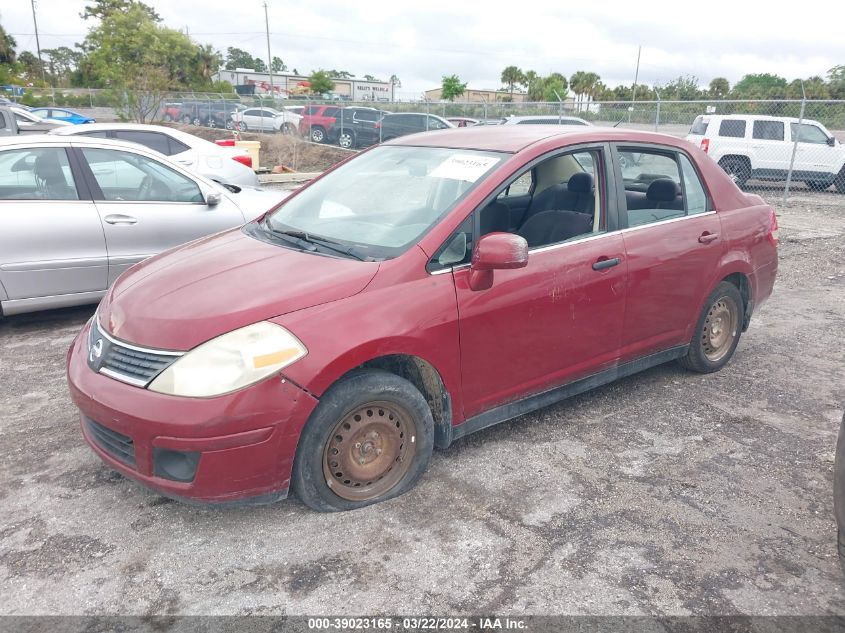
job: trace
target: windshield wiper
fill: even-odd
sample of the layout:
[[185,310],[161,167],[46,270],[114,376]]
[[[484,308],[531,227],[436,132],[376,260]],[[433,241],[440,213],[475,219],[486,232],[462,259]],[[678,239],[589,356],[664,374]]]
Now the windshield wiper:
[[342,246],[340,242],[327,238],[310,234],[305,231],[293,229],[277,229],[272,227],[265,221],[263,226],[273,234],[295,239],[304,249],[312,252],[317,250],[315,244],[332,251],[352,257],[361,261],[374,261],[372,257],[362,255],[356,252],[353,246]]

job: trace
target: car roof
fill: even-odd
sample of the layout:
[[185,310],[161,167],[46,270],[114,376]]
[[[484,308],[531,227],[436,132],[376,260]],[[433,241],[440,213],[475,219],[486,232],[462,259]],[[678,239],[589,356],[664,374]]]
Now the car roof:
[[552,119],[552,118],[560,120],[576,121],[583,122],[589,125],[589,122],[579,117],[570,115],[561,115],[550,113],[551,114],[537,115],[533,115],[511,116],[504,119],[504,123],[535,120],[540,119]]
[[46,146],[55,145],[93,145],[112,146],[116,148],[129,149],[134,151],[142,150],[146,153],[151,153],[149,149],[142,145],[132,142],[114,139],[73,135],[41,134],[0,136],[0,147],[19,145],[35,146],[40,145]]
[[680,147],[689,147],[689,141],[672,136],[657,133],[606,127],[588,126],[563,126],[554,125],[519,125],[509,126],[501,125],[479,126],[433,131],[403,136],[384,143],[388,145],[418,146],[516,153],[532,145],[551,139],[565,140],[567,145],[582,143],[611,142],[651,143]]
[[794,122],[796,123],[800,121],[816,123],[817,121],[805,117],[802,119],[795,117],[789,117],[766,115],[727,114],[700,114],[699,117],[713,119],[732,119],[749,121],[750,120],[764,120],[773,121]]
[[112,123],[108,122],[103,122],[99,123],[91,123],[80,126],[65,127],[50,131],[50,135],[65,136],[83,136],[86,132],[115,130],[146,131],[165,133],[189,145],[213,145],[215,144],[202,138],[171,127],[149,124],[126,123],[116,122]]

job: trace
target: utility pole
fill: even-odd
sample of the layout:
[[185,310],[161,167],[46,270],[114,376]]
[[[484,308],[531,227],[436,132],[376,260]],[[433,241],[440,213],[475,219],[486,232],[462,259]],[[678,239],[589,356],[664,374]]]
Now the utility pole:
[[31,0],[32,11],[35,34],[36,39],[37,51],[41,73],[42,82],[46,82],[45,78],[44,65],[41,54],[40,43],[37,24],[36,13],[36,4],[35,0]]
[[275,92],[274,88],[270,42],[269,30],[268,7],[266,0],[263,4],[265,15],[265,24],[267,48],[267,53],[268,69],[270,80],[270,86],[271,98],[275,105]]

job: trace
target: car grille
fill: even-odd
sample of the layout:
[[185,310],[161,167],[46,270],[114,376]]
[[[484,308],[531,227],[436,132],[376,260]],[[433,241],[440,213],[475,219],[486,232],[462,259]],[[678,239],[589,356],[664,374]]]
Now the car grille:
[[122,462],[130,466],[135,467],[135,454],[133,440],[129,437],[107,428],[95,422],[89,418],[85,416],[84,421],[89,434],[97,446]]
[[117,340],[104,332],[96,318],[92,324],[89,340],[89,365],[97,372],[136,386],[145,387],[159,374],[184,353],[146,349]]

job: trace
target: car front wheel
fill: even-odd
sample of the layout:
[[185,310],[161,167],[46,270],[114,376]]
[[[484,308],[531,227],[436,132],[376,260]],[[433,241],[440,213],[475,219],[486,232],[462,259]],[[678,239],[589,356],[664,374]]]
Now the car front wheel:
[[238,130],[242,132],[247,132],[249,128],[245,122],[242,121],[238,123]]
[[680,363],[686,368],[703,374],[717,371],[727,364],[731,358],[739,341],[744,321],[744,306],[742,298],[736,286],[728,282],[721,282],[710,295],[707,300],[697,322],[687,355],[681,358]]
[[830,179],[831,180],[823,180],[805,181],[805,183],[809,189],[816,191],[823,191],[829,188],[833,184],[834,180]]
[[315,127],[311,129],[310,136],[311,141],[315,143],[324,143],[326,136],[325,131],[320,127]]
[[843,167],[835,178],[834,183],[836,190],[841,193],[845,193],[845,165]]
[[354,372],[331,387],[323,397],[302,432],[293,468],[292,487],[299,498],[311,508],[320,511],[336,511],[351,510],[399,496],[413,487],[427,468],[433,449],[433,421],[430,409],[423,395],[407,380],[385,371],[368,369]]
[[338,145],[342,148],[346,149],[350,149],[354,148],[355,142],[354,135],[350,132],[345,131],[340,133],[338,139]]

